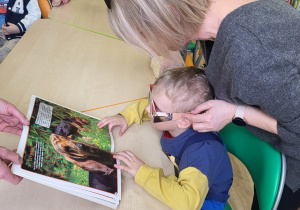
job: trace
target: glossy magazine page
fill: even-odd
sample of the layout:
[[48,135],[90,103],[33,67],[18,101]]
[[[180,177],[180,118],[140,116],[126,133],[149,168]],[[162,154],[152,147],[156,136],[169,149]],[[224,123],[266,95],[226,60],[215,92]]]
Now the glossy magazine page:
[[107,126],[101,129],[96,126],[100,119],[89,116],[68,108],[40,98],[32,95],[27,117],[30,122],[30,126],[24,126],[17,153],[24,159],[22,165],[13,164],[12,171],[18,175],[31,180],[87,199],[108,206],[112,208],[116,208],[121,198],[121,172],[113,167],[116,161],[112,156],[114,145],[113,137],[109,132]]

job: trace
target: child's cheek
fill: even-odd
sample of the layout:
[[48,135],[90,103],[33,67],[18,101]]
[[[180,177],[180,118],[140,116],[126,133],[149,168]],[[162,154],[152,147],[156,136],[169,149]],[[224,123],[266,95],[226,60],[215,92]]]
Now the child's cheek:
[[152,127],[158,130],[164,131],[169,130],[168,125],[167,127],[165,122],[159,122],[155,123],[151,120]]

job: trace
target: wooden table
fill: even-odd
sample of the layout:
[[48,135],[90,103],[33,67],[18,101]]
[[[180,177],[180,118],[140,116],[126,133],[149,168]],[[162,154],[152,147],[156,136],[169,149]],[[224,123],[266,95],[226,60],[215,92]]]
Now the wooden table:
[[[30,98],[33,94],[68,107],[81,111],[140,98],[147,96],[148,84],[155,80],[149,67],[149,60],[146,55],[133,49],[121,41],[113,39],[94,33],[51,20],[37,20],[3,62],[0,67],[0,97],[16,105],[23,113],[27,113]],[[0,201],[2,210],[26,209],[63,210],[109,209],[106,207],[28,180],[23,180],[17,187],[0,179]],[[131,150],[148,164],[154,167],[163,167],[166,175],[172,174],[173,166],[161,150],[159,140],[161,133],[152,128],[149,122],[139,125],[133,125],[121,138],[118,134],[119,128],[113,130],[116,146],[116,151]],[[122,176],[122,198],[118,209],[169,209],[147,193],[135,183],[132,177],[123,171]],[[101,118],[109,115],[113,115],[121,111],[132,102],[86,112],[88,114]],[[17,148],[19,137],[12,134],[0,133],[1,145],[10,149]]]
[[107,8],[105,2],[102,0],[90,0],[86,1],[80,0],[72,0],[65,5],[57,7],[53,7],[48,16],[51,19],[65,23],[88,30],[98,33],[104,34],[113,37],[117,37],[111,29],[109,24],[107,20],[106,12]]

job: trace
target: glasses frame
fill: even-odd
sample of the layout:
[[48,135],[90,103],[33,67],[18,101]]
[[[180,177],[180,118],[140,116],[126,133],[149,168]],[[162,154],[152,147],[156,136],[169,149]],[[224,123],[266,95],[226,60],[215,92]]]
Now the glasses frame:
[[173,121],[176,120],[180,119],[183,113],[172,113],[157,111],[157,106],[156,106],[154,101],[152,98],[152,92],[153,84],[150,84],[149,89],[148,101],[150,106],[150,116],[154,123],[163,122]]
[[108,9],[111,9],[111,0],[104,0]]

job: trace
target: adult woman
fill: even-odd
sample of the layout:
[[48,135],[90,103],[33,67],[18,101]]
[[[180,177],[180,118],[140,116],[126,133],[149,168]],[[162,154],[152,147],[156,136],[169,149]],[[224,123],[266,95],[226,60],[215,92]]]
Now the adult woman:
[[[129,1],[111,0],[108,15],[111,26],[117,35],[129,44],[146,51],[151,55],[161,55],[168,56],[168,50],[178,50],[188,41],[197,39],[214,41],[206,72],[208,78],[214,89],[217,100],[211,101],[198,106],[191,115],[184,116],[193,121],[193,128],[201,132],[221,129],[241,112],[249,130],[259,137],[272,145],[286,155],[287,161],[287,172],[286,185],[280,205],[281,209],[295,209],[300,208],[300,109],[300,58],[300,14],[284,2],[277,0],[214,0],[154,0],[150,1],[134,0]],[[253,111],[253,107],[257,107],[256,112],[262,111],[273,117],[257,118]],[[197,114],[206,111],[204,114]]]

